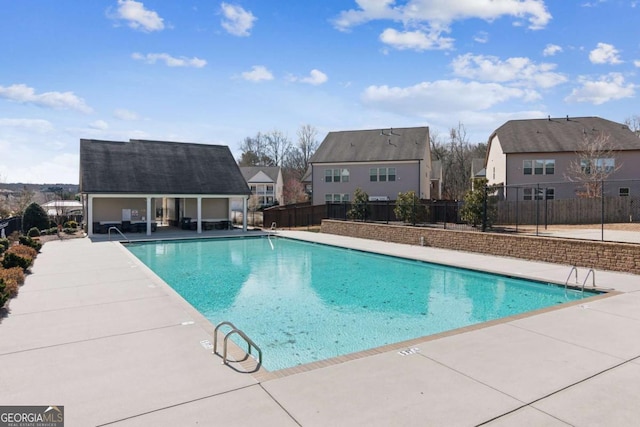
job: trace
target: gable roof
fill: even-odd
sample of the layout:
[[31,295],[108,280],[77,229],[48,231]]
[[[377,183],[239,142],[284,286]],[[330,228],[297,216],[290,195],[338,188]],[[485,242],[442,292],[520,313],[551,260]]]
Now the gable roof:
[[268,177],[275,183],[277,182],[280,169],[280,167],[256,166],[241,166],[240,170],[244,178],[249,183],[259,172],[263,172]]
[[310,163],[355,162],[382,161],[417,160],[429,158],[429,127],[415,127],[413,128],[401,128],[330,132],[325,138],[310,160]]
[[640,150],[640,139],[625,125],[597,117],[568,117],[564,118],[531,119],[527,120],[512,120],[505,123],[494,132],[489,139],[489,145],[496,134],[504,153],[551,152],[575,152],[586,135],[592,137],[602,134],[608,135],[616,150]]
[[80,192],[84,193],[143,194],[206,194],[229,195],[248,195],[250,191],[228,146],[158,141],[134,140],[122,142],[80,139]]

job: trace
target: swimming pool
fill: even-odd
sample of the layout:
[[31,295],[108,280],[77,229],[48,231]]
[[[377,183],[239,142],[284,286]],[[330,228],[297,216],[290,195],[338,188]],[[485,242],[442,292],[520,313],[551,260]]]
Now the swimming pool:
[[412,339],[551,306],[582,298],[581,294],[557,286],[387,256],[282,238],[272,239],[254,237],[181,241],[135,243],[126,246],[129,250],[181,295],[213,324],[231,321],[261,347],[264,355],[263,366],[268,370],[276,370]]

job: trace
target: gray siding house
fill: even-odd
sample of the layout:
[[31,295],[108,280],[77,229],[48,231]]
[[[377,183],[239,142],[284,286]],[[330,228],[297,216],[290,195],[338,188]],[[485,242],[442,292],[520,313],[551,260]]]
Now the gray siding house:
[[549,118],[543,119],[519,120],[507,121],[489,137],[486,161],[486,175],[489,185],[505,185],[503,197],[509,200],[535,200],[575,198],[579,195],[579,186],[569,182],[569,167],[580,161],[579,152],[584,145],[585,138],[592,139],[604,136],[608,139],[614,154],[608,158],[596,159],[602,167],[610,168],[614,172],[606,179],[612,181],[608,187],[609,196],[640,196],[640,180],[640,170],[640,139],[626,125],[597,117],[577,117]]
[[372,200],[395,200],[400,192],[414,191],[421,199],[429,199],[431,195],[431,165],[428,127],[402,128],[330,132],[325,138],[311,159],[312,201],[314,205],[330,202],[345,202],[352,201],[355,190],[359,188],[366,192]]
[[[229,223],[231,216],[231,199],[240,197],[243,201],[243,211],[246,217],[246,202],[251,192],[228,146],[158,141],[133,140],[122,142],[80,139],[80,169],[79,190],[82,196],[87,232],[91,236],[99,229],[114,225],[126,228],[134,227],[148,235],[160,224],[178,226],[186,222],[199,233],[212,224]],[[246,220],[243,227],[246,231]]]

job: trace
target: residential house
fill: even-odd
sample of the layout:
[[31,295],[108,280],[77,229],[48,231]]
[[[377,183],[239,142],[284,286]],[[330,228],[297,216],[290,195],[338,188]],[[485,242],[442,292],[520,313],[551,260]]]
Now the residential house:
[[283,190],[284,186],[282,172],[280,167],[253,166],[247,167],[240,167],[241,172],[251,190],[252,196],[256,196],[259,207],[268,207],[277,204],[282,203],[283,199]]
[[329,132],[310,160],[312,185],[312,200],[314,205],[330,202],[352,202],[355,190],[359,188],[368,194],[371,200],[396,200],[398,193],[413,191],[422,199],[431,199],[431,165],[428,127],[416,127],[412,128],[401,128]]
[[231,198],[241,198],[244,202],[243,210],[245,219],[243,227],[246,231],[246,204],[250,191],[228,146],[158,141],[133,140],[122,142],[80,139],[80,175],[79,188],[82,198],[89,235],[113,225],[119,226],[129,231],[143,231],[150,235],[153,229],[162,224],[192,228],[199,233],[204,229],[222,224],[229,225],[231,218]]
[[630,181],[640,179],[640,139],[626,125],[597,117],[576,117],[554,118],[549,117],[544,119],[514,120],[508,121],[492,133],[488,141],[485,173],[489,185],[498,185],[505,186],[501,195],[508,200],[536,200],[573,198],[580,194],[579,184],[568,185],[571,177],[569,170],[576,167],[576,162],[581,165],[587,174],[590,167],[580,157],[580,151],[585,139],[607,138],[614,152],[606,158],[594,159],[595,167],[604,168],[612,172],[607,179],[612,181],[607,188],[608,196],[638,196],[640,192],[640,181]]

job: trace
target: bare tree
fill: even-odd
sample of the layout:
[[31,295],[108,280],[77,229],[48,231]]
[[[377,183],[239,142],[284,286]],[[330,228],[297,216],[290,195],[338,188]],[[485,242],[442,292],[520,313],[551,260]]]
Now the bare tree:
[[308,167],[310,159],[315,152],[319,144],[317,137],[317,130],[312,126],[307,124],[300,127],[301,128],[297,131],[298,141],[296,146],[292,147],[285,162],[285,166],[288,175],[301,181]]
[[283,166],[286,157],[291,149],[292,144],[288,137],[278,130],[274,130],[264,135],[266,146],[266,151],[274,166]]
[[635,134],[640,137],[640,115],[634,115],[625,119],[624,123],[628,126],[631,131]]
[[274,166],[274,160],[270,157],[269,152],[268,144],[266,136],[259,132],[258,132],[255,137],[246,137],[240,147],[242,151],[241,157],[238,161],[239,166]]
[[13,212],[18,215],[22,215],[27,207],[34,201],[35,192],[24,185],[22,189],[16,202],[16,206]]
[[585,134],[576,153],[576,158],[569,164],[565,177],[568,181],[578,183],[581,189],[576,192],[578,197],[589,198],[593,198],[600,197],[602,193],[602,183],[607,179],[622,166],[616,162],[616,148],[609,136],[603,133],[599,133],[594,135]]

